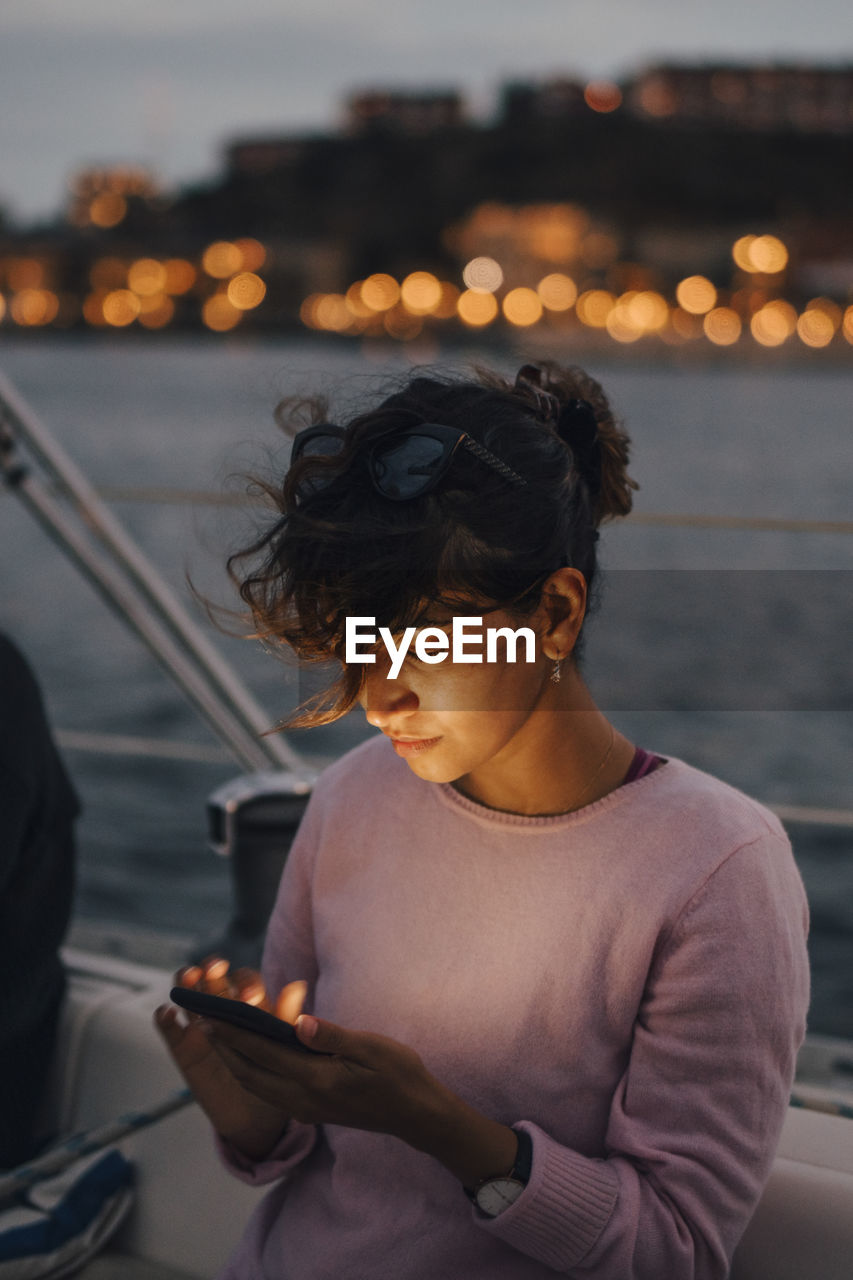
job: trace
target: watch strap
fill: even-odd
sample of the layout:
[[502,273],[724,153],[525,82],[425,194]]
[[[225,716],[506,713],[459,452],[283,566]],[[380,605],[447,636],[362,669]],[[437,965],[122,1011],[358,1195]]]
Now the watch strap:
[[508,1174],[491,1175],[483,1180],[473,1189],[463,1188],[466,1195],[472,1202],[476,1202],[477,1193],[482,1186],[491,1181],[507,1179],[517,1181],[526,1186],[532,1172],[533,1147],[532,1140],[529,1133],[523,1129],[510,1126],[516,1135],[517,1141],[517,1153],[512,1167]]

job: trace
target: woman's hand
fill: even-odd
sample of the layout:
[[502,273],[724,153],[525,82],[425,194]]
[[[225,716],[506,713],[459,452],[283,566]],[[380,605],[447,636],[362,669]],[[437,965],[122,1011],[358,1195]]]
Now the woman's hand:
[[430,1074],[416,1051],[390,1038],[372,1033],[350,1030],[304,1014],[295,1022],[301,1042],[327,1056],[302,1054],[257,1034],[218,1020],[202,1020],[202,1029],[235,1083],[267,1107],[308,1124],[334,1124],[393,1135],[438,1159],[467,1186],[475,1186],[482,1178],[509,1171],[515,1157],[517,1138],[511,1129],[487,1118],[465,1103]]
[[[155,1011],[155,1023],[184,1079],[219,1134],[251,1159],[259,1159],[269,1152],[283,1131],[291,1114],[245,1088],[233,1074],[222,1056],[200,1026],[200,1018],[165,1004]],[[175,974],[175,984],[247,1001],[270,1010],[272,1003],[267,997],[260,976],[250,970],[239,970],[229,976],[227,962],[212,956],[203,966],[192,966]],[[295,982],[284,987],[274,1003],[276,1013],[291,1022],[298,1015],[305,997],[305,983]]]

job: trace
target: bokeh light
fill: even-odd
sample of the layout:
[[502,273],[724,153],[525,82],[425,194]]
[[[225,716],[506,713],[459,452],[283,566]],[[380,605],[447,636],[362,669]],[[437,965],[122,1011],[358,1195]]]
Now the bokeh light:
[[576,313],[583,324],[592,328],[605,328],[609,314],[615,304],[616,300],[613,294],[606,290],[594,289],[581,293],[576,304]]
[[813,307],[807,309],[798,317],[796,326],[798,336],[805,345],[814,348],[821,348],[827,346],[832,340],[836,331],[836,327],[831,316],[821,309]]
[[736,240],[732,247],[732,256],[737,266],[743,271],[751,273],[754,269],[752,265],[750,254],[751,247],[756,239],[755,235],[750,234],[741,237]]
[[229,283],[227,289],[227,297],[230,303],[240,311],[246,311],[256,308],[263,300],[266,294],[266,285],[256,273],[244,271],[235,276]]
[[115,327],[127,327],[139,316],[141,308],[140,300],[135,293],[128,289],[118,289],[110,292],[103,299],[102,308],[103,318],[108,325]]
[[226,241],[217,241],[208,246],[202,257],[202,265],[205,272],[214,279],[225,279],[235,274],[241,270],[243,265],[243,256],[236,244]]
[[426,315],[434,312],[442,297],[442,286],[438,279],[431,273],[424,271],[415,271],[406,276],[401,285],[401,296],[404,307],[414,315]]
[[468,291],[488,293],[493,293],[503,284],[504,274],[499,263],[493,258],[482,256],[470,260],[463,269],[462,276]]
[[8,264],[6,275],[9,288],[14,292],[20,292],[29,289],[40,289],[44,283],[45,277],[44,265],[35,258],[12,258]]
[[128,268],[124,260],[117,257],[105,257],[95,261],[89,271],[90,284],[94,290],[107,292],[112,289],[121,288],[126,284]]
[[779,238],[768,234],[757,236],[751,234],[740,237],[732,246],[732,255],[737,266],[746,273],[777,274],[783,271],[787,265],[789,257],[787,248]]
[[243,312],[233,306],[225,292],[219,292],[206,299],[202,307],[202,320],[206,327],[216,332],[226,332],[234,328],[242,320]]
[[327,331],[343,333],[353,325],[353,317],[349,309],[344,295],[336,292],[317,295],[313,310],[314,326]]
[[403,305],[398,304],[383,313],[383,327],[390,337],[404,341],[409,341],[419,336],[423,328],[423,321],[419,316],[411,314]]
[[845,338],[849,343],[853,344],[853,306],[848,306],[844,313],[842,323],[842,331]]
[[498,304],[493,293],[469,289],[460,294],[457,303],[457,311],[460,318],[465,324],[474,327],[482,327],[492,322],[498,314]]
[[704,332],[701,317],[697,314],[688,312],[676,306],[672,311],[670,315],[671,328],[680,339],[691,340],[701,337]]
[[710,280],[701,275],[695,275],[683,279],[676,288],[676,297],[680,307],[685,311],[694,315],[702,315],[708,312],[717,304],[717,290]]
[[555,272],[547,275],[540,280],[537,286],[537,292],[543,306],[550,311],[557,312],[563,312],[569,310],[576,303],[578,292],[577,287],[571,277],[559,272]]
[[720,346],[728,346],[737,342],[741,335],[742,327],[742,321],[737,312],[728,307],[718,307],[713,309],[704,316],[703,329],[706,336],[713,344]]
[[784,270],[788,262],[788,250],[782,241],[773,235],[763,235],[757,237],[752,243],[749,249],[749,258],[753,265],[753,270],[765,274],[776,274]]
[[103,327],[106,323],[103,311],[103,303],[107,293],[102,290],[95,290],[84,299],[82,311],[86,323],[93,327]]
[[181,258],[171,258],[164,261],[165,281],[164,288],[165,292],[171,295],[181,295],[187,293],[195,283],[197,276],[196,268],[188,261]]
[[267,252],[265,248],[258,240],[248,237],[244,237],[236,240],[234,244],[241,256],[241,269],[248,272],[256,272],[265,264],[267,257]]
[[163,264],[154,259],[148,258],[143,258],[131,264],[127,273],[127,283],[129,288],[140,297],[154,296],[164,292],[167,277],[166,270]]
[[373,312],[383,312],[396,305],[400,298],[400,285],[394,277],[386,273],[374,273],[364,280],[361,287],[361,298],[365,305]]
[[7,307],[6,301],[4,295],[0,292],[0,321],[2,321],[6,313]]
[[792,305],[780,299],[776,299],[767,303],[753,314],[750,321],[750,329],[753,336],[759,344],[768,347],[780,346],[796,331],[797,314]]
[[170,323],[174,315],[175,305],[171,298],[167,294],[141,299],[141,306],[139,318],[139,324],[145,328],[151,330],[161,329]]
[[509,291],[503,299],[502,308],[505,318],[513,325],[519,327],[527,327],[536,323],[541,319],[543,312],[543,305],[537,292],[529,287],[518,287]]
[[458,314],[458,303],[460,291],[456,285],[447,281],[440,282],[441,292],[440,300],[432,312],[436,319],[452,319]]
[[95,196],[90,205],[88,211],[91,222],[96,226],[103,229],[111,228],[119,224],[125,217],[127,213],[127,202],[123,196],[115,192],[105,191]]
[[594,81],[587,84],[584,90],[584,98],[587,105],[594,111],[601,113],[609,113],[618,109],[622,102],[622,93],[618,86],[611,81]]
[[[363,300],[361,292],[363,281],[359,279],[349,286],[345,295],[345,303],[352,317],[359,319],[368,319],[376,314],[375,310],[367,305]],[[312,295],[316,298],[320,295]]]
[[48,324],[55,318],[59,309],[59,299],[53,292],[45,289],[26,288],[12,295],[9,307],[11,318],[17,324],[24,327],[36,327]]

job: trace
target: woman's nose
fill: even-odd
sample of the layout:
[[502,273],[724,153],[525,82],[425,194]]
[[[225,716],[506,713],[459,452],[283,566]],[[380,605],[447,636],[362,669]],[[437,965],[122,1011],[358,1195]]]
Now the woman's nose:
[[398,722],[401,717],[408,716],[418,708],[419,702],[416,694],[404,681],[391,679],[383,671],[368,677],[359,699],[365,711],[367,721],[373,726],[383,730]]

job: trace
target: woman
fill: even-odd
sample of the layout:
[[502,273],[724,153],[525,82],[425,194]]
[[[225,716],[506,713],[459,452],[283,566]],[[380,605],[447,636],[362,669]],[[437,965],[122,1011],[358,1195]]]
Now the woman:
[[[262,638],[289,645],[304,661],[343,660],[341,678],[290,724],[331,722],[358,701],[379,733],[336,762],[320,779],[290,854],[267,936],[263,977],[293,1017],[306,996],[298,1036],[327,1057],[301,1054],[222,1023],[179,1023],[174,1009],[158,1012],[159,1028],[217,1132],[226,1161],[244,1181],[277,1183],[255,1214],[224,1277],[525,1278],[560,1273],[606,1279],[722,1277],[769,1173],[783,1119],[807,1008],[806,903],[788,841],[772,813],[684,762],[635,749],[595,706],[579,671],[582,628],[595,583],[598,524],[631,508],[628,445],[598,384],[578,370],[524,366],[514,384],[482,372],[469,381],[413,373],[406,386],[344,427],[321,423],[297,436],[276,522],[250,550],[258,562],[240,586]],[[459,622],[468,634],[497,632],[492,649],[452,645]]]

